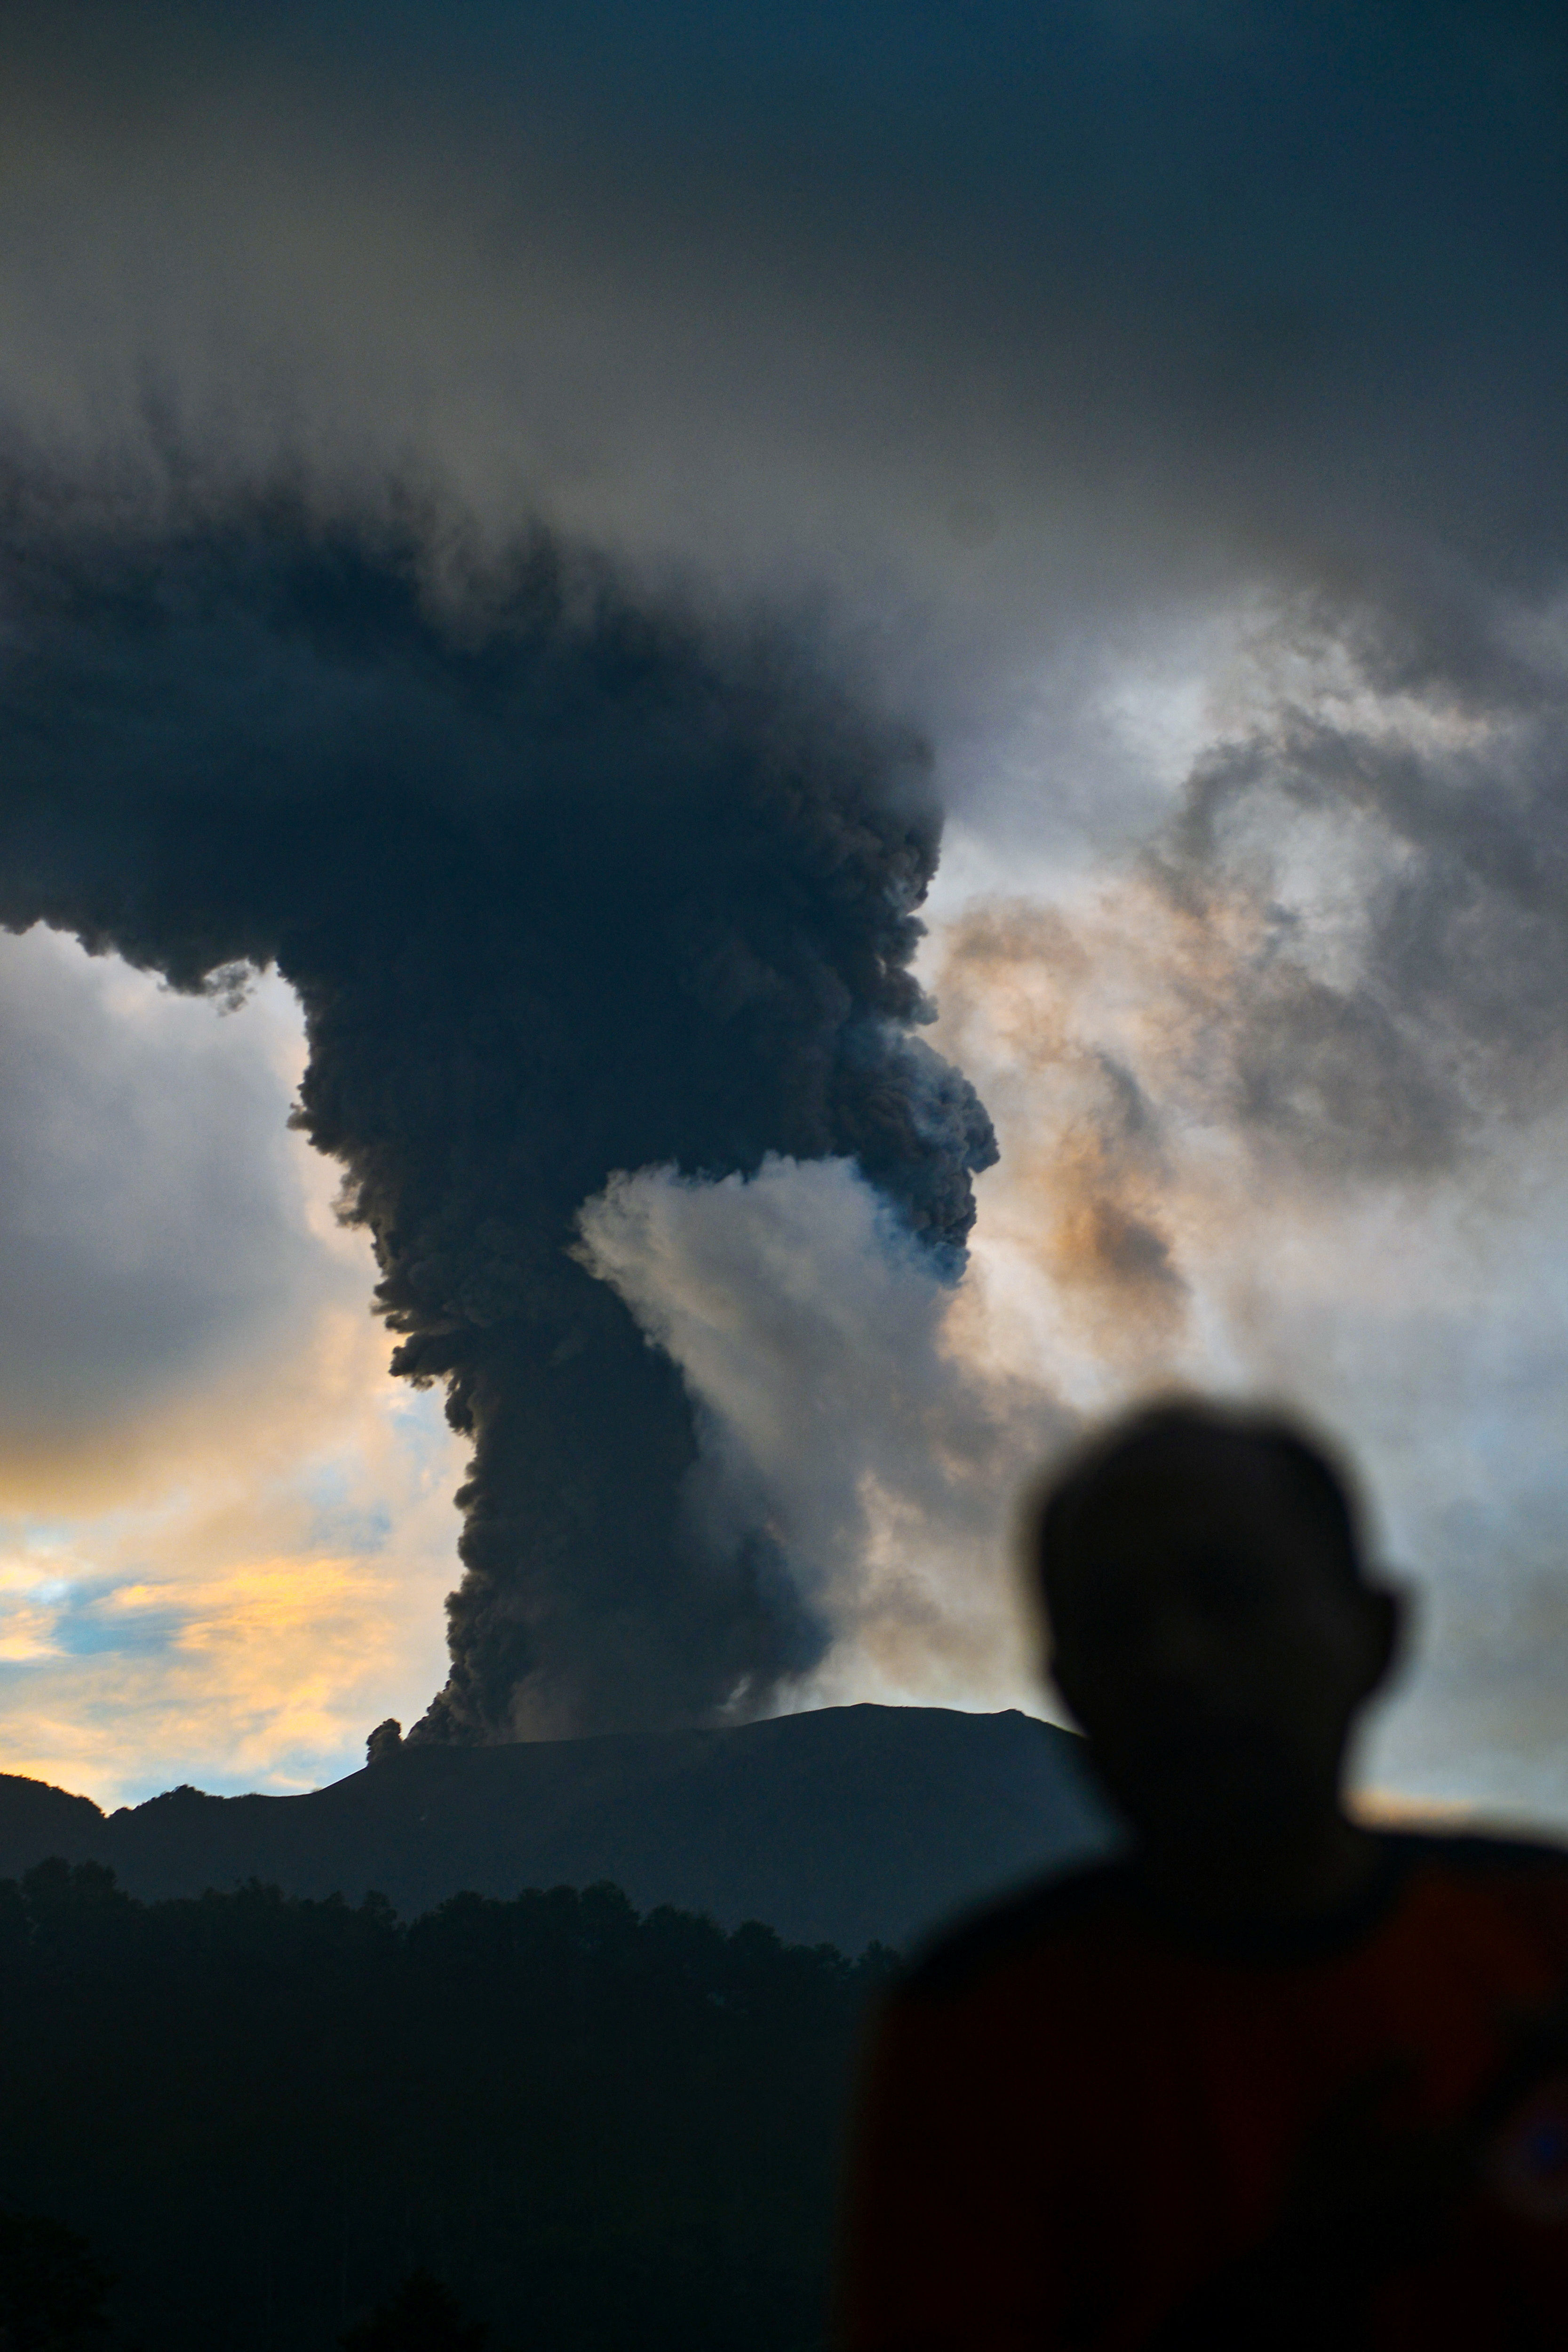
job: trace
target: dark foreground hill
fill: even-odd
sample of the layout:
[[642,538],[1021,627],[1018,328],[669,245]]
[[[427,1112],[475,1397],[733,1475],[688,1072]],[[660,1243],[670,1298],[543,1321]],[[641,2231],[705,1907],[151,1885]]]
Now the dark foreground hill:
[[149,1900],[234,1887],[256,1878],[299,1896],[383,1895],[408,1918],[461,1890],[510,1897],[524,1887],[616,1883],[639,1909],[669,1904],[731,1927],[757,1918],[789,1939],[858,1952],[874,1939],[896,1945],[997,1887],[1097,1850],[1109,1832],[1070,1734],[1016,1712],[980,1716],[939,1709],[860,1706],[816,1711],[729,1730],[632,1735],[476,1749],[407,1746],[332,1786],[300,1796],[219,1798],[183,1788],[106,1817],[88,1800],[12,1776],[0,1776],[0,1877],[16,1877],[47,1856],[107,1864],[128,1892]]
[[[330,2352],[416,2272],[428,2273],[504,2352],[823,2352],[836,2186],[854,2046],[862,2014],[889,1960],[788,1946],[755,1924],[732,1932],[669,1909],[639,1917],[614,1887],[454,1899],[405,1927],[381,1904],[288,1899],[261,1888],[143,1905],[122,1894],[101,1866],[51,1861],[0,1889],[0,2337],[26,2347],[68,2341],[52,2328],[5,2329],[37,2273],[37,2244],[75,2232],[86,2262],[111,2277],[99,2352]],[[384,2336],[382,2352],[436,2352],[469,2336]]]

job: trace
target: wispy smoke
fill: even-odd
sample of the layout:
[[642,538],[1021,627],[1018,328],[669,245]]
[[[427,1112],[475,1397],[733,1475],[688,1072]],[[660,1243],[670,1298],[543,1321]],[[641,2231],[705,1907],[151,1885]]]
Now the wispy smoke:
[[1302,1202],[1363,1186],[1435,1184],[1496,1146],[1500,1130],[1559,1108],[1568,1089],[1562,1005],[1568,984],[1568,641],[1561,610],[1489,608],[1459,636],[1453,614],[1365,614],[1351,602],[1305,618],[1287,602],[1253,643],[1231,713],[1219,717],[1164,819],[1144,841],[1060,892],[1056,905],[981,898],[942,931],[935,976],[943,1048],[977,1074],[1007,1139],[1011,1189],[1028,1180],[1022,1150],[1043,1186],[1035,1249],[1051,1257],[1055,1279],[1138,1291],[1142,1318],[1180,1300],[1183,1256],[1169,1223],[1200,1161],[1212,1178],[1223,1153],[1254,1187]]
[[582,1212],[584,1254],[680,1368],[702,1413],[705,1444],[693,1501],[722,1542],[739,1527],[764,1525],[834,1630],[833,1652],[787,1696],[805,1701],[866,1697],[1011,1704],[1035,1696],[1035,1657],[1005,1526],[1021,1484],[1076,1425],[1047,1383],[987,1360],[984,1334],[969,1328],[980,1305],[970,1284],[954,1286],[850,1161],[800,1162],[770,1157],[752,1176],[701,1184],[658,1169],[618,1179]]
[[1218,909],[1246,910],[1251,936],[1226,1004],[1229,1108],[1260,1149],[1309,1178],[1426,1180],[1453,1171],[1500,1120],[1525,1118],[1561,1101],[1568,1074],[1560,1007],[1568,976],[1568,846],[1563,824],[1568,737],[1568,637],[1550,602],[1529,619],[1533,644],[1505,642],[1525,629],[1524,614],[1494,606],[1471,615],[1335,612],[1329,625],[1279,630],[1286,647],[1273,708],[1201,760],[1147,868],[1169,907],[1212,929]]
[[720,1548],[689,1496],[697,1442],[680,1375],[573,1252],[575,1212],[616,1171],[658,1164],[705,1176],[754,1169],[768,1153],[853,1159],[940,1278],[958,1270],[973,1213],[970,1178],[995,1151],[973,1091],[912,1033],[927,1011],[909,969],[939,833],[919,744],[858,709],[763,631],[724,647],[541,534],[483,576],[407,528],[321,523],[285,505],[161,527],[16,513],[4,568],[0,919],[14,929],[42,919],[191,989],[243,989],[245,967],[276,963],[305,1005],[310,1052],[299,1121],[344,1169],[343,1213],[373,1234],[399,1371],[447,1386],[452,1423],[472,1441],[447,1684],[419,1728],[426,1738],[479,1739],[686,1720],[757,1706],[820,1655],[826,1630],[763,1528],[734,1525]]

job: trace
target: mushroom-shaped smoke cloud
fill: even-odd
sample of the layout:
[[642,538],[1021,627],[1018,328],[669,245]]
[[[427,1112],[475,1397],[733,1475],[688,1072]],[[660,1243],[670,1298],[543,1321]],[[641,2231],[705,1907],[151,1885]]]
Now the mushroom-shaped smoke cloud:
[[196,520],[12,520],[0,657],[0,921],[17,929],[41,919],[191,989],[242,989],[245,966],[276,964],[303,1002],[310,1049],[298,1120],[344,1171],[343,1213],[373,1235],[399,1372],[447,1386],[450,1420],[474,1444],[450,1626],[451,1676],[412,1737],[471,1741],[692,1720],[756,1706],[823,1650],[826,1630],[762,1528],[717,1556],[686,1502],[698,1441],[680,1376],[574,1252],[576,1211],[616,1171],[658,1164],[701,1176],[754,1169],[766,1154],[853,1157],[939,1264],[956,1271],[973,1215],[970,1176],[995,1156],[989,1123],[971,1087],[913,1034],[927,1010],[909,970],[939,832],[919,744],[865,712],[762,629],[731,646],[537,533],[499,567],[435,560],[432,533],[386,523],[325,523],[291,503]]

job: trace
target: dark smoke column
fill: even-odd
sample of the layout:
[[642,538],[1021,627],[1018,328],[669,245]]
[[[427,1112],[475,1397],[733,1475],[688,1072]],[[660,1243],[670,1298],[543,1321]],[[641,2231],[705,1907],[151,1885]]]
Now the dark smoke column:
[[535,540],[500,583],[432,600],[409,539],[271,513],[171,532],[14,527],[0,621],[0,921],[17,929],[40,919],[195,989],[244,961],[275,961],[303,1001],[310,1048],[299,1122],[345,1170],[345,1211],[373,1234],[400,1372],[447,1386],[449,1419],[474,1443],[450,1626],[452,1674],[414,1738],[482,1740],[702,1720],[728,1704],[764,1709],[771,1689],[820,1654],[824,1633],[762,1537],[721,1559],[702,1550],[682,1510],[695,1434],[679,1374],[644,1341],[620,1301],[570,1257],[575,1211],[616,1170],[669,1163],[696,1175],[752,1170],[765,1153],[854,1155],[925,1244],[956,1272],[973,1215],[970,1175],[995,1156],[988,1120],[969,1087],[911,1034],[924,1009],[908,969],[939,834],[917,749],[766,647],[721,653],[679,619],[638,608],[597,568]]

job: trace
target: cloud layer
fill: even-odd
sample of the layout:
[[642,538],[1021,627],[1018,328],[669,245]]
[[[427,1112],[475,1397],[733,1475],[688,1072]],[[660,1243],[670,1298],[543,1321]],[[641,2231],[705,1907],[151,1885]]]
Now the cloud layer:
[[19,6],[6,12],[5,352],[0,404],[17,434],[86,467],[230,485],[295,466],[341,499],[413,465],[507,530],[526,512],[643,561],[700,565],[717,583],[847,598],[863,649],[947,725],[985,728],[982,701],[1016,689],[1043,642],[1176,593],[1208,595],[1270,580],[1423,610],[1498,583],[1531,593],[1561,558],[1568,481],[1553,418],[1564,353],[1557,205],[1563,40],[1551,11],[1524,8],[1076,5],[815,8],[480,6],[450,16],[337,4],[321,8]]

